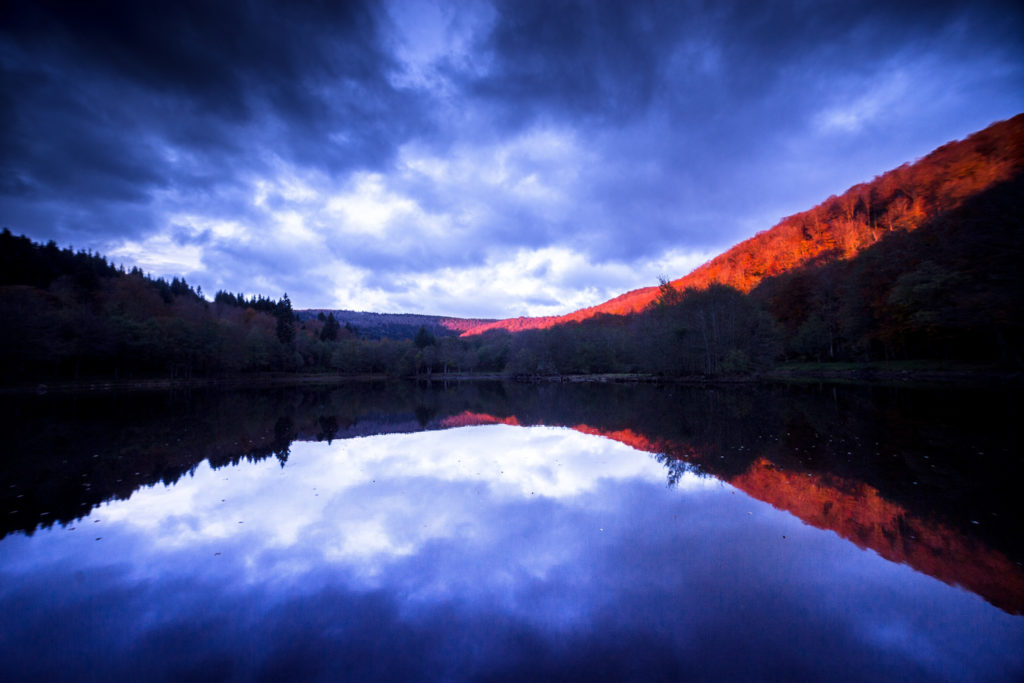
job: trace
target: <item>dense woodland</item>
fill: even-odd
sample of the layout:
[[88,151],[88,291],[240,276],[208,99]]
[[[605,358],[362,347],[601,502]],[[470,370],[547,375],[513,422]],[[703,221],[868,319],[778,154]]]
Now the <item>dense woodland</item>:
[[273,372],[403,376],[479,372],[525,375],[632,372],[677,376],[706,376],[755,373],[786,361],[940,360],[976,362],[1018,371],[1024,363],[1024,116],[1018,116],[830,199],[737,246],[685,278],[642,291],[643,306],[630,293],[608,303],[627,302],[621,312],[596,311],[543,325],[492,326],[460,337],[436,335],[427,327],[392,338],[337,321],[329,311],[297,316],[286,294],[277,300],[218,291],[210,300],[182,278],[169,281],[112,265],[102,255],[37,243],[4,230],[0,237],[0,353],[5,360],[0,375],[6,383],[86,378],[217,377]]
[[359,339],[354,329],[340,326],[332,317],[299,322],[286,294],[278,300],[219,292],[210,301],[183,279],[153,279],[136,268],[129,271],[114,267],[99,255],[59,248],[55,243],[39,245],[5,231],[0,236],[0,317],[6,322],[0,330],[0,351],[6,360],[3,371],[5,381],[66,378],[207,377],[242,373],[314,371],[414,374],[418,349],[411,341]]

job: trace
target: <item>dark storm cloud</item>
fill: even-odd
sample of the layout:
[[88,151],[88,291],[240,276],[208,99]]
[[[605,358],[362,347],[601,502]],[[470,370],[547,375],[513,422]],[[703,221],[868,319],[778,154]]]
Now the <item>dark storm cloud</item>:
[[[931,41],[945,27],[958,23],[964,40],[983,39],[983,48],[1020,54],[1021,9],[1014,3],[908,2],[664,2],[596,3],[580,0],[561,2],[508,0],[497,3],[498,16],[493,30],[478,47],[494,61],[488,73],[468,80],[472,93],[501,102],[505,109],[527,110],[531,115],[626,119],[668,99],[678,114],[730,114],[710,107],[727,92],[742,97],[775,94],[774,84],[803,74],[831,76],[837,66],[868,71],[875,62],[905,51],[915,43]],[[801,96],[797,87],[811,84],[793,82],[784,97]]]
[[[0,147],[3,158],[0,183],[8,209],[12,198],[54,198],[115,216],[121,203],[145,202],[158,189],[207,192],[236,183],[238,174],[259,169],[267,152],[334,174],[356,166],[377,166],[386,163],[397,141],[422,125],[416,101],[393,87],[387,77],[394,64],[382,46],[377,10],[353,2],[279,5],[228,2],[106,3],[16,3],[5,5],[0,23],[4,123]],[[51,212],[40,210],[37,220],[47,220]]]
[[665,6],[667,17],[630,3],[524,2],[498,3],[499,18],[484,47],[496,57],[495,70],[471,84],[476,94],[502,100],[513,110],[518,108],[547,110],[552,104],[575,116],[593,114],[615,118],[626,116],[649,103],[659,79],[663,48],[678,37],[679,18],[686,16],[682,5]]
[[[33,237],[99,249],[167,275],[187,264],[189,278],[210,290],[289,292],[298,306],[328,306],[343,300],[328,292],[348,291],[347,307],[406,304],[445,286],[447,306],[493,316],[495,271],[522,302],[597,301],[655,281],[659,269],[705,257],[837,192],[1024,108],[1024,10],[1017,2],[533,2],[347,2],[287,3],[187,0],[181,2],[7,3],[0,6],[0,224]],[[437,298],[418,302],[415,309],[430,313]],[[547,276],[533,267],[548,259],[553,266]]]
[[[510,1],[498,3],[499,18],[481,48],[493,65],[485,74],[468,76],[465,90],[495,109],[495,118],[511,128],[555,120],[596,131],[595,143],[604,153],[604,168],[595,173],[592,198],[615,210],[604,213],[607,225],[580,236],[595,256],[606,257],[624,248],[633,256],[685,242],[696,245],[723,246],[743,236],[736,217],[751,212],[809,201],[808,196],[780,186],[779,167],[793,138],[808,137],[816,115],[829,104],[845,102],[874,86],[902,65],[932,59],[923,89],[947,79],[959,59],[968,65],[990,59],[1012,65],[1024,58],[1022,10],[1016,3],[895,2],[677,3],[653,2],[615,3]],[[874,174],[909,159],[896,157],[878,164],[878,153],[889,145],[903,154],[909,139],[920,135],[922,152],[951,138],[935,139],[935,128],[962,135],[991,122],[991,116],[966,126],[951,126],[948,108],[934,127],[908,126],[907,118],[927,120],[932,102],[914,102],[915,112],[893,111],[890,116],[902,118],[890,129],[872,126],[873,140],[825,140],[835,151],[828,163],[863,155],[851,171]],[[830,191],[870,178],[846,173]],[[680,212],[705,214],[704,220],[687,220]],[[622,240],[625,219],[635,240]],[[811,195],[812,203],[826,195]]]

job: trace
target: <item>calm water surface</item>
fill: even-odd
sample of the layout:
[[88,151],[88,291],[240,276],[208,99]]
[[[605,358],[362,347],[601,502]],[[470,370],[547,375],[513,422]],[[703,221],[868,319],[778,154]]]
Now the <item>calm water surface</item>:
[[849,388],[700,390],[683,388],[362,385],[322,391],[9,399],[7,409],[0,576],[0,678],[7,680],[340,680],[795,680],[1020,680],[1024,675],[1024,575],[1020,545],[1018,427],[1005,419],[1019,407],[1014,393]]

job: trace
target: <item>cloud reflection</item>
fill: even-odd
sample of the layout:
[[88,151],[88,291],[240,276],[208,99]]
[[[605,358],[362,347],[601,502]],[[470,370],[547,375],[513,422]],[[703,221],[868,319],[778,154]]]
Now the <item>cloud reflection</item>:
[[521,679],[591,677],[751,679],[786,670],[818,679],[872,680],[897,671],[900,678],[942,676],[970,657],[974,672],[1012,673],[1022,668],[1000,657],[1024,642],[1022,630],[977,597],[877,557],[717,481],[685,472],[678,488],[668,488],[665,469],[650,456],[611,440],[560,428],[488,425],[404,435],[392,434],[325,443],[294,443],[285,467],[271,459],[213,470],[205,463],[175,484],[139,490],[128,500],[109,503],[68,527],[6,537],[0,544],[0,613],[20,615],[0,641],[0,668],[26,678],[90,671],[108,678],[238,678],[277,677],[334,679],[340,674],[387,680]]
[[[563,506],[583,505],[582,496],[597,491],[603,482],[636,479],[652,483],[665,482],[664,468],[652,458],[623,445],[560,428],[489,425],[448,431],[374,437],[327,443],[295,443],[286,468],[271,460],[217,471],[204,462],[189,479],[168,487],[154,487],[137,492],[130,500],[111,502],[98,515],[130,532],[144,535],[157,553],[245,537],[246,552],[250,559],[269,550],[301,545],[307,568],[326,562],[347,564],[364,576],[376,574],[381,563],[418,552],[430,542],[455,536],[484,540],[489,532],[482,510],[505,507],[536,498],[549,498]],[[679,485],[683,488],[718,486],[712,480],[687,475]]]

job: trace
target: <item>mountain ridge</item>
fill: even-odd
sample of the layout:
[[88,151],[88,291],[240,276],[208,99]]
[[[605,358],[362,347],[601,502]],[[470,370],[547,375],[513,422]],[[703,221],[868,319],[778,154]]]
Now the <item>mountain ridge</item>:
[[[908,162],[869,181],[855,185],[841,195],[831,196],[811,209],[793,215],[739,243],[680,278],[670,281],[675,290],[705,289],[712,284],[725,284],[746,293],[767,279],[816,262],[848,260],[883,237],[886,232],[914,230],[928,220],[959,206],[965,199],[1010,178],[1024,169],[1024,112],[958,140],[946,143],[914,162]],[[604,314],[621,316],[641,312],[657,300],[661,287],[651,286],[625,292],[597,305],[556,316],[508,318],[481,325],[462,333],[464,337],[501,329],[516,332],[583,321]]]
[[313,308],[296,310],[301,321],[316,318],[320,315],[333,315],[341,326],[348,324],[356,328],[361,336],[372,338],[412,339],[421,326],[436,336],[457,336],[471,329],[497,321],[497,319],[475,318],[463,318],[452,316],[406,313],[387,313],[342,309]]

